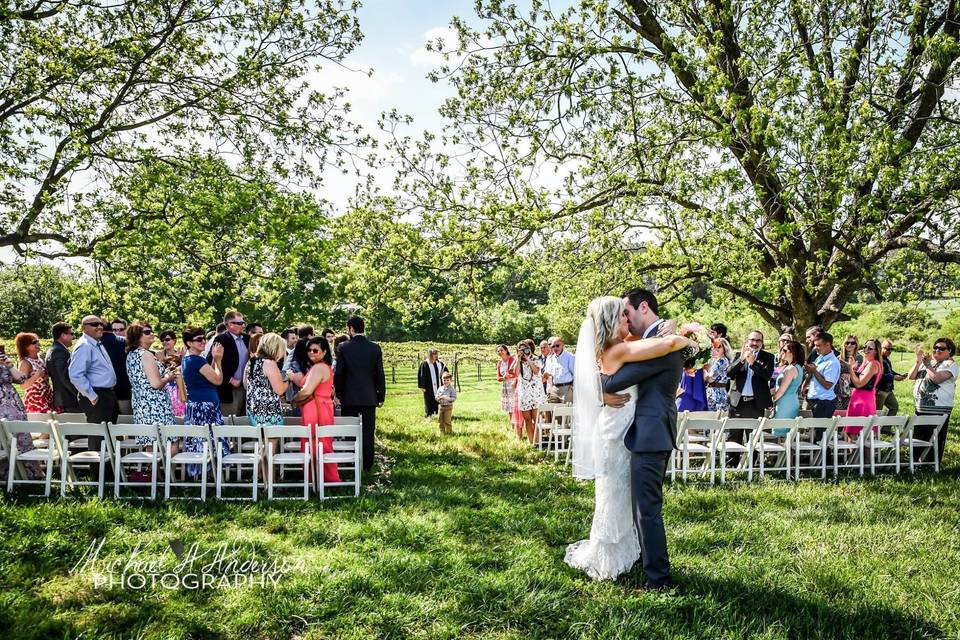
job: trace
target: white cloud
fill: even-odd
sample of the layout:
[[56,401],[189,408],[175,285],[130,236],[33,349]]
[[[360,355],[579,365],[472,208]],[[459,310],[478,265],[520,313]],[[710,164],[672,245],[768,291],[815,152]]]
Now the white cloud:
[[455,49],[459,43],[458,33],[451,27],[445,26],[432,28],[424,33],[424,44],[414,50],[410,55],[410,62],[415,65],[420,66],[429,66],[434,67],[442,65],[445,61],[443,55],[439,51],[433,50],[429,50],[425,47],[427,42],[433,42],[439,39],[443,39],[443,50],[449,51]]

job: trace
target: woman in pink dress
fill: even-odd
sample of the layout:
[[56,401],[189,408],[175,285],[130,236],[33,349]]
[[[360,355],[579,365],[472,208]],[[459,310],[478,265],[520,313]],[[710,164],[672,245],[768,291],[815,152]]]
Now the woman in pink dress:
[[[316,453],[321,445],[324,453],[333,453],[333,438],[317,438],[317,431],[325,425],[334,425],[332,358],[328,342],[325,338],[318,336],[308,340],[306,346],[308,362],[301,364],[301,368],[307,368],[308,372],[301,389],[294,398],[294,403],[301,407],[301,423],[312,427],[311,431],[313,444],[312,451]],[[324,482],[340,482],[337,463],[324,463]],[[301,451],[305,450],[307,439],[301,441]]]
[[15,344],[19,359],[19,369],[26,376],[26,380],[21,384],[25,389],[23,401],[27,413],[48,413],[55,410],[53,403],[54,399],[53,391],[49,383],[49,378],[44,361],[39,355],[40,348],[39,337],[32,333],[19,333],[15,338]]
[[[876,415],[876,387],[883,372],[883,367],[880,361],[879,340],[871,339],[865,342],[863,363],[858,365],[855,357],[850,357],[848,364],[850,368],[850,381],[853,388],[851,393],[847,410],[847,417],[867,417]],[[863,427],[845,427],[844,431],[847,442],[855,442]]]

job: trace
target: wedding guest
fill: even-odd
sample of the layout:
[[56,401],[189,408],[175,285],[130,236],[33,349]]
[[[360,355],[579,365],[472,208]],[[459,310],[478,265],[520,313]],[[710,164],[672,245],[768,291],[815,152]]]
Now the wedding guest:
[[[228,311],[224,317],[224,323],[228,329],[214,338],[214,343],[223,346],[222,366],[223,370],[223,380],[218,385],[217,392],[221,411],[226,415],[244,416],[246,406],[245,397],[245,391],[242,384],[243,376],[249,357],[249,336],[244,332],[245,322],[243,315],[235,311]],[[212,361],[208,355],[208,362]]]
[[332,344],[333,354],[333,361],[332,366],[335,372],[336,371],[337,361],[336,355],[342,345],[349,341],[349,337],[342,334],[338,334],[334,339]]
[[[850,378],[852,389],[847,410],[847,417],[867,417],[876,415],[877,411],[876,402],[876,387],[882,377],[883,367],[880,358],[880,341],[875,339],[870,339],[865,342],[862,363],[857,363],[856,354],[852,355],[847,363],[850,370]],[[854,442],[862,431],[862,427],[845,427],[844,431],[847,442]]]
[[[226,376],[222,364],[225,348],[221,342],[217,342],[210,348],[209,361],[203,355],[205,340],[203,328],[187,327],[182,334],[182,340],[188,351],[182,362],[182,374],[188,397],[184,419],[185,425],[223,425],[223,418],[218,389]],[[183,443],[183,451],[202,452],[203,441],[199,438],[186,437]],[[187,466],[187,474],[193,478],[199,477],[202,467],[198,464]],[[219,443],[225,455],[229,454],[229,444],[226,438],[222,438]]]
[[[280,335],[273,333],[265,333],[260,340],[259,348],[251,358],[245,372],[244,385],[246,389],[246,412],[252,426],[283,425],[283,405],[282,400],[285,396],[289,382],[284,379],[280,368],[286,356],[286,341]],[[271,442],[271,446],[276,450],[276,443]]]
[[[135,321],[127,327],[125,338],[128,350],[126,364],[127,374],[131,384],[133,417],[136,424],[148,424],[169,425],[174,423],[173,409],[167,389],[169,384],[176,384],[176,374],[165,367],[155,356],[151,350],[155,337],[151,324]],[[149,436],[136,436],[137,444],[149,445],[151,450],[156,438]],[[177,454],[177,443],[171,442],[171,455]]]
[[837,403],[837,410],[845,411],[848,407],[853,388],[851,380],[851,373],[856,367],[851,368],[850,363],[852,358],[855,362],[857,367],[862,361],[862,357],[859,353],[859,342],[857,336],[853,335],[849,335],[844,339],[843,354],[840,360],[841,364],[841,375],[836,387]]
[[896,416],[900,408],[894,391],[894,385],[896,381],[902,381],[907,378],[907,374],[901,374],[894,371],[890,358],[894,349],[893,343],[889,340],[884,340],[882,344],[881,359],[884,371],[877,389],[877,397],[876,402],[878,415],[885,411],[885,415]]
[[[815,338],[814,343],[817,356],[813,363],[807,363],[804,367],[805,373],[809,380],[807,395],[808,402],[814,418],[832,418],[837,407],[837,398],[835,389],[841,373],[841,366],[836,354],[833,349],[833,336],[824,330]],[[818,430],[818,437],[823,432]]]
[[312,325],[306,324],[302,324],[297,327],[298,338],[302,340],[307,340],[314,337],[314,329]]
[[425,419],[438,413],[439,406],[436,399],[436,391],[442,383],[442,373],[447,370],[446,365],[439,360],[439,352],[436,348],[430,347],[426,351],[427,357],[420,365],[418,371],[418,388],[422,391],[424,402]]
[[117,318],[112,320],[110,324],[111,329],[111,333],[118,338],[125,339],[127,327],[127,322],[123,319]]
[[160,339],[162,347],[159,358],[166,368],[175,374],[173,380],[165,387],[170,400],[172,411],[175,417],[183,417],[186,409],[186,398],[182,378],[179,374],[185,351],[176,347],[176,332],[167,330],[160,333]]
[[327,327],[322,330],[321,335],[323,337],[326,339],[329,345],[333,345],[333,342],[336,336],[336,334],[331,328]]
[[706,411],[708,407],[703,367],[697,367],[696,358],[689,358],[684,361],[683,371],[678,388],[676,402],[677,410],[681,412],[688,411]]
[[265,332],[263,326],[259,323],[254,322],[246,326],[246,332],[250,338],[252,338],[257,335],[263,335]]
[[286,342],[286,348],[288,356],[291,354],[299,338],[297,334],[297,330],[294,328],[287,328],[282,331],[280,335]]
[[541,377],[546,393],[549,383],[549,375],[546,371],[546,363],[548,358],[551,354],[551,348],[548,340],[542,340],[539,345],[540,351],[540,355],[538,359],[541,372]]
[[282,373],[288,381],[288,385],[285,396],[287,403],[291,406],[290,415],[297,417],[301,416],[300,408],[293,404],[293,399],[299,391],[306,375],[306,369],[309,362],[306,349],[307,340],[302,340],[298,338],[283,364]]
[[708,331],[708,335],[711,340],[719,340],[721,339],[728,340],[728,329],[726,325],[722,323],[713,323]]
[[726,338],[712,339],[711,350],[711,357],[707,364],[704,379],[707,386],[706,392],[708,411],[727,411],[729,407],[728,402],[728,387],[729,383],[728,370],[733,357],[732,347]]
[[812,379],[812,375],[806,371],[806,364],[814,364],[819,356],[816,346],[816,339],[825,331],[821,325],[815,325],[810,327],[806,330],[804,339],[807,347],[807,359],[804,365],[805,373],[804,379],[801,385],[800,393],[801,397],[801,408],[805,410],[812,411],[812,407],[809,398],[809,389]]
[[[324,454],[333,452],[333,439],[329,437],[320,437],[324,426],[334,425],[334,407],[333,400],[334,378],[331,366],[332,358],[329,344],[321,335],[306,340],[306,351],[308,362],[303,363],[307,374],[302,387],[293,400],[301,409],[301,424],[311,427],[312,454],[316,457],[321,446]],[[324,482],[340,482],[337,463],[325,463],[323,471]],[[307,439],[302,439],[301,444],[301,452],[306,449]]]
[[256,334],[250,335],[248,347],[249,357],[253,357],[257,353],[261,339],[264,334],[262,333],[258,333]]
[[120,319],[115,319],[111,324],[111,331],[105,331],[101,337],[101,343],[108,355],[115,374],[116,383],[113,389],[116,397],[117,413],[130,416],[132,411],[131,399],[132,395],[129,381],[126,370],[126,343],[125,336],[127,321]]
[[452,435],[452,424],[453,406],[457,398],[457,393],[452,381],[452,376],[449,371],[445,371],[442,375],[442,383],[436,392],[436,398],[439,405],[439,425],[441,433],[445,435]]
[[514,358],[511,357],[509,348],[504,344],[500,344],[497,348],[497,354],[499,357],[497,364],[497,382],[501,384],[501,410],[505,412],[512,418],[515,400],[515,377],[512,372],[514,362]]
[[[734,389],[737,393],[736,401],[730,399],[730,417],[739,418],[761,418],[772,404],[770,385],[774,364],[773,354],[763,350],[763,333],[754,329],[749,335],[740,353],[728,369],[728,375],[734,383]],[[734,437],[742,437],[744,432],[739,430],[731,432]]]
[[221,322],[216,327],[214,331],[207,332],[205,335],[205,347],[202,355],[206,358],[208,357],[215,338],[226,331],[227,327],[225,323]]
[[[27,379],[26,375],[19,370],[9,356],[5,352],[5,348],[0,344],[0,420],[26,420],[27,418],[23,403],[13,384],[23,384]],[[33,440],[29,432],[17,433],[17,451],[23,453],[34,449]],[[33,477],[39,474],[39,465],[31,462],[27,469]],[[0,471],[6,468],[7,462],[5,458],[0,464]],[[8,468],[7,473],[12,472]],[[5,443],[9,447],[9,442]]]
[[548,343],[551,353],[546,361],[547,391],[547,401],[553,403],[573,403],[573,386],[575,366],[575,356],[564,349],[564,343],[561,338],[553,336]]
[[[780,334],[778,341],[778,348],[777,353],[779,354],[786,345],[793,341],[793,339],[791,335],[787,333]],[[775,365],[771,382],[774,385],[777,378],[781,372],[781,366],[779,358],[778,358]]]
[[[526,432],[527,442],[532,445],[534,441],[536,415],[540,405],[544,403],[546,399],[541,380],[539,362],[533,354],[535,345],[530,338],[517,343],[518,358],[513,363],[512,371],[517,381],[516,397],[517,407],[522,419],[522,427]],[[522,432],[518,430],[516,435],[522,438]]]
[[[779,373],[776,378],[772,400],[775,406],[774,419],[796,419],[801,413],[799,390],[804,378],[802,365],[805,361],[804,347],[798,342],[791,340],[779,348]],[[775,429],[773,435],[777,437],[785,437],[790,429]]]
[[70,349],[73,344],[74,332],[68,323],[58,322],[52,326],[53,345],[46,355],[46,365],[48,373],[53,384],[54,398],[54,410],[59,413],[64,412],[78,413],[81,411],[77,398],[77,390],[70,381],[68,371],[70,356]]
[[[113,343],[126,344],[124,341],[104,331],[106,324],[98,317],[91,314],[82,318],[81,325],[84,334],[78,339],[73,351],[68,369],[70,381],[77,388],[79,403],[88,423],[98,424],[104,422],[116,423],[119,411],[115,389],[117,382],[117,375],[110,356],[101,341],[107,336],[113,339]],[[89,451],[99,452],[102,441],[101,436],[91,436],[87,438]],[[124,363],[124,375],[126,378],[126,368]]]
[[371,470],[374,460],[374,450],[376,409],[384,403],[386,390],[382,351],[378,345],[368,340],[365,335],[365,324],[362,318],[353,315],[346,324],[351,338],[339,347],[337,353],[337,367],[333,377],[336,395],[341,404],[341,412],[343,416],[361,416],[363,431],[363,460],[364,470]]
[[[960,368],[954,360],[956,349],[955,343],[951,339],[943,337],[937,339],[934,343],[932,356],[924,352],[920,346],[916,351],[916,362],[907,377],[916,381],[913,392],[917,415],[947,415],[947,424],[942,427],[938,435],[939,450],[937,455],[941,461],[946,444],[949,420],[954,406],[957,377],[960,373]],[[934,427],[918,426],[915,429],[915,438],[929,440],[933,434]]]
[[15,338],[15,345],[19,361],[19,370],[27,377],[21,385],[25,390],[23,401],[27,413],[39,413],[46,414],[52,412],[54,408],[54,394],[49,382],[49,377],[44,360],[40,356],[40,345],[39,336],[32,333],[18,333]]

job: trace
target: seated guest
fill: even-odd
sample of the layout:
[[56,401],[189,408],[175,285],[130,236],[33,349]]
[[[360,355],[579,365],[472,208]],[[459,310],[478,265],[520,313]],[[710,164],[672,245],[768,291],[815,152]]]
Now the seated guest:
[[174,331],[168,330],[159,333],[162,349],[158,355],[159,359],[170,372],[174,373],[174,380],[167,385],[166,389],[169,396],[174,417],[183,417],[186,409],[186,393],[180,373],[182,359],[185,354],[184,350],[176,347],[176,335]]
[[[953,359],[956,349],[955,343],[950,338],[937,338],[934,343],[932,355],[925,353],[919,346],[916,352],[916,362],[908,375],[909,379],[916,380],[913,392],[917,415],[946,415],[948,423],[954,404],[957,377],[960,373],[960,368]],[[946,443],[948,429],[946,425],[938,433],[938,456],[941,461]],[[928,440],[933,436],[934,427],[918,426],[915,430],[915,438]]]
[[[883,367],[880,361],[880,340],[872,339],[865,342],[863,359],[862,363],[858,363],[855,357],[851,357],[848,363],[852,388],[847,410],[847,417],[867,417],[876,415],[876,386],[879,382],[883,372]],[[851,426],[843,428],[847,442],[854,442],[862,431],[862,427]]]
[[728,392],[727,388],[729,384],[728,369],[733,357],[733,350],[726,338],[712,339],[711,357],[707,364],[704,378],[706,385],[708,411],[728,411]]
[[46,368],[53,384],[54,398],[54,410],[58,412],[66,412],[77,413],[81,412],[77,397],[77,390],[70,381],[68,369],[74,334],[72,328],[67,323],[59,322],[52,326],[53,345],[46,355]]
[[[183,331],[182,338],[188,351],[182,362],[182,374],[188,397],[184,419],[184,425],[223,425],[223,417],[219,397],[217,390],[226,375],[221,367],[225,349],[221,343],[215,343],[211,348],[208,361],[203,355],[205,340],[203,329],[195,327],[188,327]],[[199,438],[189,437],[184,439],[183,450],[191,452],[202,452],[203,441]],[[201,465],[188,465],[187,472],[190,477],[198,478],[201,472]],[[219,441],[224,454],[229,454],[229,443],[225,437]]]
[[[301,409],[301,424],[311,427],[312,455],[316,456],[321,446],[323,453],[333,453],[333,439],[318,437],[324,427],[334,424],[333,382],[332,359],[329,345],[323,337],[313,337],[306,341],[307,360],[298,364],[307,374],[301,389],[293,400]],[[339,482],[338,464],[325,462],[323,472],[325,482]],[[303,439],[300,450],[305,450],[307,441]]]
[[[131,385],[133,418],[136,424],[158,425],[169,425],[174,423],[174,416],[169,394],[167,390],[169,384],[176,384],[177,374],[167,368],[156,358],[151,350],[155,337],[151,325],[136,320],[128,326],[125,337],[128,351],[126,365],[128,378]],[[148,436],[136,436],[137,444],[148,445],[151,451],[155,438]],[[171,456],[177,453],[177,444],[171,440]]]
[[[775,408],[774,419],[796,419],[800,414],[800,400],[799,391],[804,378],[802,363],[806,362],[803,346],[798,342],[790,340],[779,349],[779,373],[776,379],[772,398]],[[789,429],[775,429],[773,434],[778,437],[784,437],[789,433]]]
[[15,345],[20,362],[19,369],[26,377],[21,387],[25,389],[23,400],[27,413],[40,413],[47,414],[54,410],[53,391],[49,383],[49,377],[44,360],[40,356],[40,344],[39,337],[32,333],[18,333],[15,338]]
[[455,388],[452,383],[452,376],[449,371],[445,371],[442,375],[442,383],[436,392],[436,398],[439,405],[439,424],[441,433],[445,435],[452,435],[452,423],[453,405],[457,398],[457,393]]
[[804,366],[805,373],[809,380],[809,385],[807,395],[808,402],[814,418],[832,418],[837,406],[836,386],[841,374],[841,365],[833,349],[833,336],[825,331],[820,333],[814,341],[817,356],[814,363],[809,363]]
[[894,349],[893,343],[889,339],[882,342],[881,360],[884,370],[877,388],[877,397],[876,402],[878,415],[896,416],[899,410],[899,406],[894,389],[894,382],[907,379],[907,374],[901,374],[894,371],[890,358]]
[[678,411],[706,411],[708,407],[704,377],[704,368],[696,366],[696,358],[688,358],[684,363],[684,368],[677,393],[676,403]]

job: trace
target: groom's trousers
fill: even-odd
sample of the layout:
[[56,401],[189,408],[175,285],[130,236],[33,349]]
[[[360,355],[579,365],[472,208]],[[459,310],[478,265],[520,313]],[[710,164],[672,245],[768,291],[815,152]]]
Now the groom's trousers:
[[633,452],[631,458],[631,482],[634,513],[634,520],[639,534],[643,565],[647,584],[654,586],[667,586],[671,584],[670,567],[662,516],[663,488],[665,474],[671,451],[660,452]]

